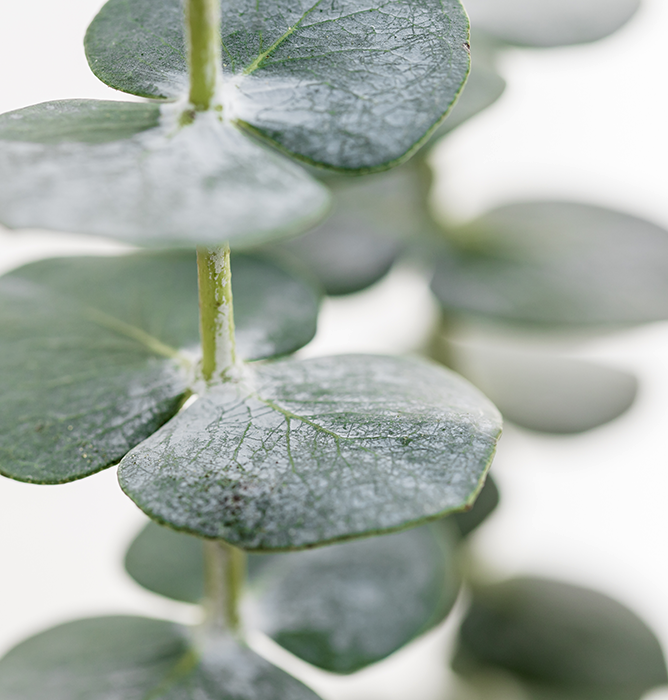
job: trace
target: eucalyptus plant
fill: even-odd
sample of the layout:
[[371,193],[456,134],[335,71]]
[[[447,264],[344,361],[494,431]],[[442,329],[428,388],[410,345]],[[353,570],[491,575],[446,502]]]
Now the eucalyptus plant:
[[[326,212],[329,193],[290,157],[320,167],[360,174],[391,167],[408,158],[435,130],[459,94],[469,69],[468,20],[458,0],[370,4],[354,1],[307,4],[266,2],[109,0],[90,26],[84,43],[92,70],[109,85],[152,100],[142,103],[67,100],[39,105],[0,116],[0,221],[13,228],[40,227],[102,235],[166,250],[111,257],[46,260],[13,271],[0,280],[1,473],[30,483],[65,483],[118,463],[121,488],[154,520],[201,539],[204,622],[193,630],[166,621],[132,617],[95,618],[63,625],[18,645],[0,664],[0,691],[9,700],[36,698],[309,698],[314,693],[245,646],[239,602],[245,587],[245,552],[264,553],[250,574],[263,579],[265,620],[277,639],[305,659],[347,673],[385,656],[443,618],[453,606],[458,588],[450,525],[439,523],[382,539],[345,544],[274,560],[265,553],[302,549],[409,528],[471,506],[482,486],[500,433],[500,414],[480,392],[448,370],[423,360],[359,355],[302,360],[286,357],[313,336],[320,293],[305,276],[264,256],[229,251],[288,236],[311,225]],[[370,578],[381,582],[394,567],[392,595],[405,591],[414,603],[369,628],[355,612],[322,626],[322,612],[337,605],[331,570],[352,587],[360,562]],[[318,581],[313,597],[284,602],[295,591],[290,576]],[[289,633],[293,614],[310,622],[312,636]],[[138,566],[154,581],[153,545]]]
[[[498,99],[505,85],[495,61],[505,46],[555,46],[599,39],[622,25],[637,10],[638,0],[599,1],[467,0],[473,23],[473,72],[468,19],[458,0],[287,2],[280,0],[108,0],[86,33],[85,48],[92,71],[109,86],[142,98],[144,102],[57,101],[0,115],[0,221],[11,228],[37,227],[105,236],[152,249],[108,257],[61,258],[29,264],[0,278],[0,474],[34,484],[67,483],[117,464],[121,488],[153,520],[135,537],[124,560],[127,572],[144,588],[172,599],[201,605],[202,623],[193,628],[146,617],[115,616],[73,621],[28,639],[0,659],[0,694],[4,700],[223,700],[296,700],[317,697],[310,689],[247,647],[248,631],[260,630],[298,657],[326,671],[348,674],[382,660],[448,616],[462,587],[461,543],[495,508],[500,496],[487,472],[501,428],[499,412],[480,392],[449,370],[424,359],[375,356],[289,357],[313,338],[321,296],[361,290],[383,276],[404,251],[435,263],[432,287],[447,317],[494,318],[536,326],[602,327],[665,318],[665,231],[633,217],[581,204],[544,202],[512,204],[456,229],[438,220],[429,206],[432,148],[451,130]],[[513,678],[516,698],[638,700],[644,691],[668,681],[663,653],[652,631],[628,609],[600,594],[558,583],[524,578],[489,586],[474,579],[453,665],[482,699],[498,697],[497,677]],[[643,271],[642,298],[621,296],[615,281],[630,269]]]

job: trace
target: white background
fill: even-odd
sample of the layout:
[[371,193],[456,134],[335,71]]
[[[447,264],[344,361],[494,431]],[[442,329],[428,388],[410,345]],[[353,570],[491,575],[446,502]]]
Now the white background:
[[[601,43],[583,47],[537,51],[515,50],[506,53],[500,67],[510,86],[498,104],[454,133],[438,151],[440,174],[435,201],[452,218],[466,218],[498,203],[521,198],[567,198],[618,207],[668,226],[668,105],[666,75],[668,64],[668,4],[663,0],[644,0],[643,9],[625,29]],[[638,372],[642,382],[639,400],[629,413],[607,426],[577,437],[544,437],[508,427],[493,470],[502,490],[503,505],[472,542],[479,566],[491,576],[521,573],[543,574],[597,588],[625,602],[652,625],[668,650],[668,459],[665,446],[668,441],[668,326],[657,324],[593,343],[583,353]],[[124,576],[120,564],[125,547],[144,518],[118,490],[113,469],[76,483],[58,487],[32,486],[0,479],[0,654],[28,634],[73,617],[114,612],[132,612],[194,619],[193,609],[173,605],[142,591]],[[125,98],[100,84],[88,70],[81,45],[85,28],[101,4],[98,0],[24,0],[20,3],[4,0],[0,6],[0,112],[37,102],[68,97]],[[423,280],[411,270],[399,270],[375,288],[355,297],[326,302],[320,333],[307,353],[358,351],[407,352],[427,330],[436,313]],[[440,655],[448,631],[434,634],[355,678],[330,680],[324,674],[304,673],[326,699],[393,700],[443,697]],[[79,250],[113,251],[116,244],[38,232],[13,234],[0,230],[0,269],[7,269],[29,259]],[[274,653],[267,642],[256,643]]]

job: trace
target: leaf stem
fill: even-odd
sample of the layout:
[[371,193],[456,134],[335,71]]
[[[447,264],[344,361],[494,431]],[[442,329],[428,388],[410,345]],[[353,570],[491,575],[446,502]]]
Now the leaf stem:
[[246,574],[246,557],[245,552],[221,540],[204,540],[205,605],[206,617],[205,626],[209,632],[219,633],[238,632],[240,627],[239,605]]
[[231,280],[230,253],[230,245],[226,244],[218,249],[197,248],[200,319],[200,330],[203,352],[201,369],[204,380],[208,383],[229,378],[237,363]]
[[221,17],[220,0],[185,0],[185,17],[188,42],[188,56],[190,80],[190,102],[196,111],[205,111],[211,108],[221,77],[221,39],[220,35]]

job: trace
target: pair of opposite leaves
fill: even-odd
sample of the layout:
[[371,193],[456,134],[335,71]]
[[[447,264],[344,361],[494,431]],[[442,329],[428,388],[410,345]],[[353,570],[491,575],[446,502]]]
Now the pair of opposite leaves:
[[[151,517],[205,537],[220,537],[246,549],[288,549],[400,528],[465,506],[474,499],[494,450],[500,427],[499,414],[481,394],[450,372],[417,360],[368,356],[345,356],[305,360],[290,359],[248,366],[245,381],[224,383],[203,393],[193,404],[177,414],[195,381],[198,352],[197,279],[193,253],[170,252],[102,258],[61,259],[33,263],[0,279],[0,374],[5,390],[0,400],[3,433],[0,437],[0,468],[7,476],[38,483],[61,483],[91,474],[121,460],[120,477],[123,488]],[[235,255],[233,283],[240,353],[249,360],[291,353],[313,337],[320,295],[303,280],[260,257]]]
[[[12,428],[4,438],[0,466],[5,474],[29,481],[62,482],[89,474],[125,458],[120,473],[123,488],[151,517],[199,535],[222,538],[247,549],[288,549],[396,529],[467,506],[479,490],[501,428],[498,413],[477,391],[443,370],[412,360],[360,357],[287,360],[248,369],[244,380],[211,389],[157,433],[196,385],[195,281],[182,256],[141,256],[102,261],[53,261],[25,268],[3,279],[4,373],[10,390],[4,394],[3,412]],[[235,240],[257,240],[257,231],[227,211],[226,197],[233,196],[242,219],[272,211],[262,192],[281,208],[305,190],[283,174],[274,179],[271,169],[250,167],[246,154],[280,164],[302,179],[296,167],[248,139],[239,129],[250,128],[301,157],[339,168],[374,169],[402,156],[437,123],[457,95],[468,69],[468,22],[459,3],[395,1],[378,7],[357,2],[306,5],[224,4],[223,52],[227,77],[222,122],[214,109],[173,133],[164,125],[118,141],[119,131],[135,132],[137,117],[160,109],[154,105],[45,105],[4,116],[0,129],[3,155],[12,172],[2,201],[38,217],[65,214],[68,228],[97,226],[126,239],[157,233],[168,243],[173,225],[181,239],[210,234]],[[93,69],[109,83],[143,95],[174,96],[182,93],[186,78],[181,2],[110,1],[91,25],[85,42]],[[285,279],[270,290],[256,269],[250,273],[262,295],[272,292],[275,308],[253,317],[248,332],[256,346],[241,350],[246,360],[292,353],[311,337],[299,331],[286,344],[272,342],[270,330],[305,312],[305,327],[313,329],[314,304],[297,305]],[[261,182],[251,199],[238,197],[237,184],[246,187],[245,173]],[[100,122],[90,115],[119,108],[128,120]],[[271,216],[267,236],[295,223]],[[318,201],[312,180],[305,178],[309,206]],[[39,203],[36,207],[24,183],[29,175]],[[73,112],[73,120],[62,120],[62,109]],[[98,196],[110,207],[99,210]]]
[[[498,504],[498,491],[489,479],[473,509],[450,519],[380,538],[371,538],[308,551],[248,557],[248,587],[241,606],[243,633],[259,628],[285,648],[306,661],[334,673],[349,673],[381,660],[445,618],[454,605],[460,586],[457,541],[477,527]],[[205,630],[191,630],[163,621],[132,617],[104,617],[73,622],[51,629],[18,645],[0,663],[0,692],[4,700],[35,700],[47,694],[53,700],[175,698],[203,697],[209,700],[238,700],[316,698],[312,692],[250,651],[241,638],[222,638]],[[125,561],[127,572],[143,587],[170,598],[191,603],[202,603],[204,592],[204,541],[149,523],[130,546]]]
[[222,109],[196,114],[192,123],[183,124],[188,80],[182,1],[112,0],[103,7],[86,34],[86,52],[94,73],[110,86],[139,96],[163,100],[163,104],[115,103],[78,100],[48,103],[4,115],[0,120],[0,172],[7,175],[0,197],[0,220],[11,227],[36,227],[99,234],[136,242],[166,245],[228,241],[245,246],[308,228],[323,215],[328,205],[328,192],[294,163],[257,143],[251,134],[293,157],[319,166],[357,173],[386,168],[407,157],[435,129],[460,92],[469,70],[468,20],[458,0],[376,3],[359,0],[302,2],[222,2],[223,83],[218,98]]

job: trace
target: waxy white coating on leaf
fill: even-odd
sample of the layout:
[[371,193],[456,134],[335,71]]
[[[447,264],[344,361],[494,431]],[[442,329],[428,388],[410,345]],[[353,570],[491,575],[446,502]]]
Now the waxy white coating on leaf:
[[[233,94],[230,118],[298,158],[324,166],[354,171],[383,169],[406,157],[435,128],[456,100],[469,71],[469,22],[459,0],[233,0],[222,0],[222,69],[228,97]],[[93,72],[111,87],[145,97],[177,99],[184,95],[182,78],[169,85],[167,77],[187,74],[186,52],[182,26],[181,0],[109,0],[89,27],[85,42],[87,56]]]
[[[38,228],[101,235],[146,245],[169,246],[230,242],[232,246],[249,246],[306,230],[323,216],[330,200],[326,189],[296,165],[251,140],[232,125],[223,123],[215,111],[196,115],[192,124],[178,126],[173,106],[164,107],[161,127],[147,128],[143,123],[134,135],[102,142],[78,141],[73,137],[45,143],[41,135],[50,124],[72,118],[70,102],[44,104],[0,116],[0,221],[11,228]],[[76,101],[80,121],[88,118],[89,131],[94,131],[98,102]],[[109,107],[100,126],[106,135],[109,121],[113,121],[113,109]],[[16,121],[24,118],[30,126],[17,132]],[[120,116],[128,109],[121,103],[115,103]]]
[[439,522],[395,534],[344,543],[307,551],[272,556],[260,570],[255,585],[261,628],[277,642],[302,659],[331,672],[350,673],[384,658],[444,619],[454,605],[460,586],[456,538],[445,523]]
[[460,509],[472,502],[482,483],[500,433],[501,417],[488,400],[462,378],[438,366],[411,359],[361,355],[332,357],[304,361],[286,360],[259,367],[252,386],[230,383],[215,387],[124,458],[118,471],[122,488],[147,514],[178,529],[213,538],[221,538],[243,548],[262,550],[299,548],[401,528]]

